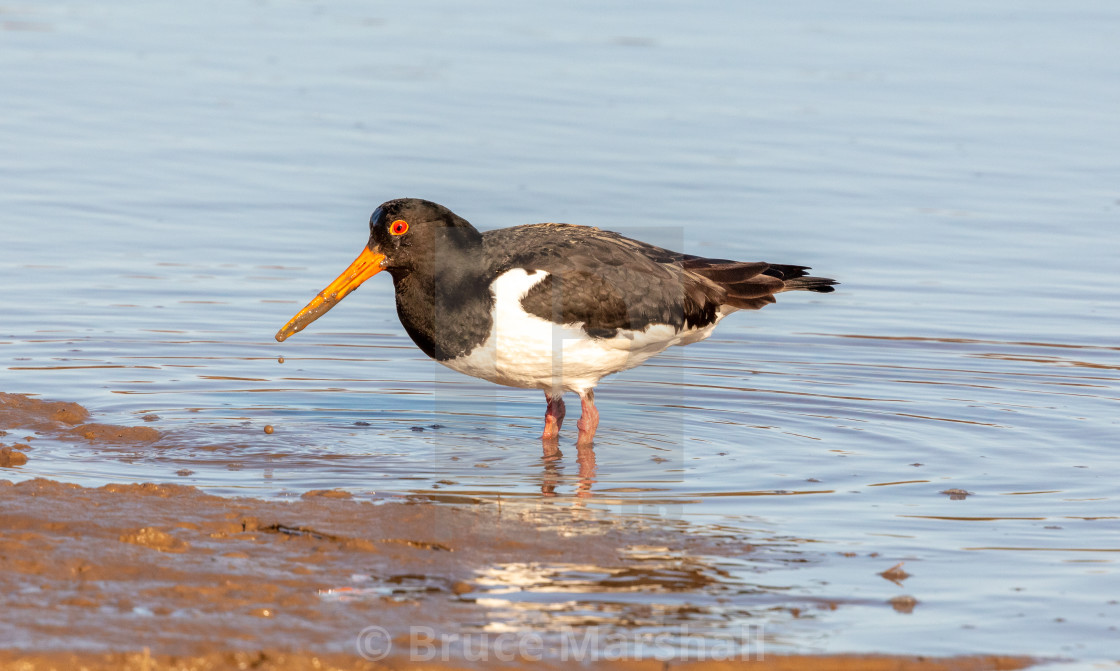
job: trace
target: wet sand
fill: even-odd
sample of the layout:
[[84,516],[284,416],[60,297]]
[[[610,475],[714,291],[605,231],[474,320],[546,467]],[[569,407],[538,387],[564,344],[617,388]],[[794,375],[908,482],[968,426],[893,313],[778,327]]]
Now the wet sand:
[[[743,541],[682,533],[676,528],[564,507],[547,510],[489,503],[370,502],[336,490],[309,491],[293,501],[219,497],[177,484],[116,484],[93,488],[39,478],[14,482],[0,478],[0,642],[0,669],[205,669],[400,668],[409,664],[417,629],[435,637],[487,626],[486,590],[474,582],[482,569],[514,563],[603,565],[645,581],[657,580],[640,557],[620,551],[638,545],[708,557],[741,556],[753,550]],[[160,436],[156,428],[88,424],[89,413],[80,406],[3,393],[0,397],[0,424],[6,441],[26,431],[87,441],[142,442]],[[1010,669],[1028,666],[1027,658],[979,657],[944,659],[857,656],[799,657],[764,655],[764,648],[743,664],[755,669]],[[560,668],[565,667],[544,649],[539,654],[477,661],[459,651],[435,656],[437,666],[517,666],[539,658]],[[393,640],[393,651],[375,663],[356,654],[360,634],[369,627],[379,627]],[[602,661],[603,668],[665,668],[660,660]],[[731,668],[722,662],[674,662],[673,668]],[[34,460],[34,447],[21,444]]]

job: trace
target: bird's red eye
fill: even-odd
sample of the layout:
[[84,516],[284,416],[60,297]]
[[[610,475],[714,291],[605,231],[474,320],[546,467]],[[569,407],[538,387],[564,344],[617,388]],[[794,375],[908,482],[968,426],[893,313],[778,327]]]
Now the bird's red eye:
[[409,227],[408,223],[403,220],[397,220],[392,223],[390,227],[390,231],[392,235],[401,235],[407,232]]

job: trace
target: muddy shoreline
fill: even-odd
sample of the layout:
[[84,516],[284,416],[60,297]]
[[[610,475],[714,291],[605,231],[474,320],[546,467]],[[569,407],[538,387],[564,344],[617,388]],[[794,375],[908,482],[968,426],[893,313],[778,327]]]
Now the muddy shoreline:
[[[707,568],[664,558],[745,556],[754,551],[746,540],[687,533],[678,527],[569,507],[423,501],[373,502],[336,490],[309,491],[296,501],[219,497],[179,484],[114,484],[93,488],[39,478],[13,482],[3,477],[27,471],[25,461],[0,469],[0,669],[180,669],[243,668],[278,669],[329,668],[346,669],[401,668],[420,662],[445,668],[536,665],[563,667],[553,631],[528,632],[537,647],[493,648],[482,658],[459,646],[418,660],[417,634],[450,641],[462,631],[522,636],[494,621],[488,603],[501,593],[479,577],[495,567],[580,566],[606,571],[615,583],[643,588],[689,591],[706,588],[715,574]],[[30,440],[19,444],[34,464],[33,433],[88,441],[139,442],[158,439],[159,429],[92,424],[82,406],[0,394],[0,440]],[[931,658],[862,656],[799,657],[767,655],[762,640],[740,663],[756,669],[1014,669],[1030,665],[1030,659],[1008,657]],[[598,657],[595,665],[606,668],[665,668],[663,661],[625,655]],[[672,661],[672,668],[725,668],[730,662]],[[367,638],[371,630],[385,637],[382,642]]]
[[[455,669],[478,668],[455,663],[421,662],[392,658],[376,662],[339,654],[319,654],[271,650],[248,653],[223,652],[177,657],[140,652],[133,653],[91,654],[56,653],[20,654],[0,650],[0,669],[18,669],[22,671],[64,671],[80,668],[86,671],[206,671],[222,669],[253,669],[257,671],[372,671],[404,669]],[[1020,658],[991,656],[935,658],[864,655],[792,656],[772,656],[752,661],[666,662],[655,660],[634,660],[599,663],[579,668],[595,668],[607,671],[726,671],[749,668],[753,671],[1009,671],[1026,667],[1030,663]],[[579,664],[528,660],[524,662],[497,663],[493,667],[543,669],[547,671],[571,668]]]

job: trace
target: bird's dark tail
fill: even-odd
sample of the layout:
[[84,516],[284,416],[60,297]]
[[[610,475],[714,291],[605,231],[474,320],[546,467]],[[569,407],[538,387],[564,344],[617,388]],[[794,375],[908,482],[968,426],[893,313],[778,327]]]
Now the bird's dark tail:
[[726,291],[725,304],[742,309],[759,309],[775,301],[774,294],[794,290],[802,290],[823,293],[834,292],[835,279],[810,276],[806,273],[811,268],[794,265],[772,264],[761,262],[739,262],[721,259],[708,259],[700,257],[687,257],[682,260],[682,267],[721,286]]
[[833,279],[818,277],[807,276],[800,278],[796,278],[792,280],[786,281],[786,290],[803,290],[821,293],[829,293],[834,291],[834,285],[839,283]]
[[834,287],[838,282],[830,278],[817,277],[807,275],[809,267],[792,265],[770,264],[764,274],[783,280],[785,285],[784,291],[797,290],[803,290],[821,293],[829,293],[835,291]]

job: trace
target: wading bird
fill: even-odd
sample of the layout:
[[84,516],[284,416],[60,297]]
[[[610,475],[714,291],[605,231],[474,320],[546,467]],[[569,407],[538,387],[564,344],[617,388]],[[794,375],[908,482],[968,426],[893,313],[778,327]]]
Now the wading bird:
[[369,241],[356,260],[275,335],[279,342],[305,328],[369,278],[385,269],[393,278],[398,316],[406,332],[425,354],[453,370],[507,386],[543,390],[547,403],[543,440],[556,440],[565,416],[564,392],[575,392],[581,398],[578,445],[590,445],[599,422],[593,391],[602,377],[637,366],[670,346],[691,344],[707,338],[721,319],[734,311],[759,309],[775,301],[774,294],[793,290],[832,293],[835,280],[807,275],[805,266],[711,259],[670,251],[597,228],[559,223],[542,223],[481,232],[448,209],[430,201],[407,198],[384,202],[371,216]]

